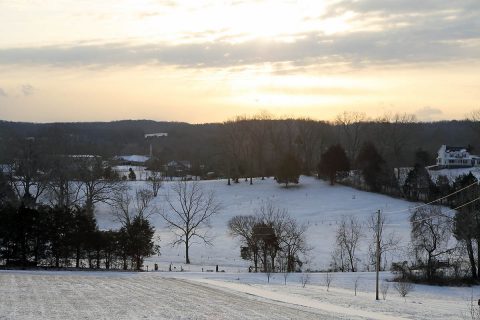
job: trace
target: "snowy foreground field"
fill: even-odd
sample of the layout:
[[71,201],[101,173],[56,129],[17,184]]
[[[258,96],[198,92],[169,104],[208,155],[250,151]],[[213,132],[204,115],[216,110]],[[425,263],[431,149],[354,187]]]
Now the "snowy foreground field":
[[[268,285],[264,274],[161,272],[135,273],[123,272],[45,272],[23,271],[0,271],[0,319],[467,319],[471,295],[478,299],[480,288],[456,288],[434,287],[417,285],[412,293],[401,299],[391,283],[386,300],[374,301],[374,273],[335,274],[328,293],[324,284],[325,275],[320,273],[311,274],[310,282],[303,289],[299,279],[301,274],[291,274],[287,279],[287,285],[282,284],[284,280],[281,274],[276,274]],[[354,296],[353,283],[359,277],[359,293]],[[381,278],[389,278],[390,274],[384,273]]]
[[[375,289],[374,272],[335,273],[328,293],[324,273],[311,273],[306,288],[301,285],[301,273],[289,274],[286,286],[282,274],[273,274],[269,284],[265,275],[247,272],[249,263],[239,257],[239,242],[228,235],[227,222],[232,216],[252,214],[264,201],[271,201],[279,207],[286,208],[291,216],[308,225],[307,239],[311,248],[306,267],[312,270],[325,270],[329,267],[337,223],[342,215],[354,215],[364,223],[375,210],[382,209],[388,219],[387,231],[395,231],[402,239],[402,248],[405,248],[410,236],[409,209],[418,204],[340,186],[331,187],[325,182],[312,178],[302,177],[300,185],[289,189],[282,188],[273,179],[255,180],[253,187],[245,182],[228,187],[225,181],[200,181],[205,190],[212,189],[223,206],[222,212],[212,220],[210,233],[214,238],[212,246],[194,245],[191,249],[191,265],[184,265],[184,247],[171,247],[172,236],[157,213],[150,217],[160,239],[161,255],[149,258],[146,263],[150,272],[137,273],[125,272],[94,272],[0,271],[0,320],[7,319],[468,319],[471,300],[480,298],[480,287],[449,288],[418,285],[405,299],[401,298],[390,282],[386,300],[375,301]],[[118,228],[107,205],[97,206],[97,218],[101,228]],[[360,270],[365,269],[366,255],[370,237],[367,233],[360,244]],[[164,209],[164,197],[160,194],[154,201],[154,212]],[[130,182],[131,190],[147,187],[146,182]],[[161,194],[168,193],[174,182],[168,182],[162,187]],[[403,261],[405,251],[399,250],[393,258],[397,261]],[[380,275],[387,282],[392,276],[388,271]],[[159,264],[160,272],[152,272],[154,263]],[[357,280],[359,292],[354,296],[354,285]],[[224,272],[212,272],[217,264]],[[173,272],[165,272],[171,263]]]
[[[225,180],[203,181],[199,183],[207,190],[213,190],[223,207],[221,213],[212,219],[209,234],[213,237],[212,246],[193,245],[190,251],[191,266],[180,266],[184,260],[184,247],[171,247],[173,237],[158,214],[153,214],[150,218],[160,237],[161,256],[148,259],[146,264],[151,269],[154,263],[158,263],[161,270],[168,270],[168,266],[171,262],[178,268],[182,267],[187,271],[201,271],[202,267],[206,270],[218,264],[220,269],[228,272],[247,271],[249,263],[240,259],[240,242],[228,235],[227,221],[235,215],[251,215],[265,201],[271,201],[278,207],[287,209],[290,215],[300,222],[308,224],[307,239],[311,249],[308,266],[312,270],[324,270],[328,268],[335,239],[335,231],[341,215],[355,215],[361,221],[366,223],[370,215],[380,208],[388,219],[387,231],[395,231],[402,239],[402,246],[406,245],[410,237],[409,208],[419,204],[378,194],[359,191],[352,188],[337,185],[331,186],[324,181],[309,177],[301,177],[300,184],[286,189],[275,182],[272,178],[264,180],[255,179],[253,186],[243,181],[228,187]],[[97,218],[101,228],[119,227],[112,216],[110,207],[105,205],[97,207]],[[169,192],[174,182],[166,182],[153,203],[154,211],[162,210],[165,206],[163,195]],[[363,269],[370,237],[367,233],[360,243],[359,256],[361,260],[359,267]],[[145,181],[129,182],[132,190],[149,187]],[[396,260],[402,260],[404,252],[401,250],[396,253]]]

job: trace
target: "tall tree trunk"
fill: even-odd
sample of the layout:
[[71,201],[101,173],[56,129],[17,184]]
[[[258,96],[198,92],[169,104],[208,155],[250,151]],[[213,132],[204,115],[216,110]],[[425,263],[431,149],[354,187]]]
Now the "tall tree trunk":
[[187,240],[185,242],[185,254],[186,264],[190,264],[189,253],[189,242],[187,237]]
[[100,269],[100,250],[97,250],[96,255],[96,268],[99,269]]
[[80,248],[78,245],[76,248],[76,268],[79,268],[80,254]]
[[469,257],[470,265],[471,269],[472,279],[476,279],[477,277],[477,272],[474,255],[473,250],[472,240],[470,239],[469,238],[466,242],[467,252]]

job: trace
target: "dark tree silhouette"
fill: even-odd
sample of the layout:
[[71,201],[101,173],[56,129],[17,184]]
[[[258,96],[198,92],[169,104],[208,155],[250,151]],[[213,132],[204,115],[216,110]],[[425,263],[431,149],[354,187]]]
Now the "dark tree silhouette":
[[432,181],[430,175],[424,166],[416,165],[408,174],[403,187],[403,191],[405,195],[408,199],[415,200],[426,200],[431,199],[434,194],[438,193],[433,182]]
[[[471,173],[468,174],[460,176],[455,180],[453,188],[456,190],[462,189],[468,187],[468,188],[455,194],[453,201],[454,207],[462,206],[456,213],[454,217],[453,233],[456,239],[464,243],[466,248],[469,261],[472,279],[478,278],[478,274],[475,258],[475,241],[477,248],[480,243],[480,207],[478,203],[473,201],[479,196],[480,188],[477,184],[477,178]],[[477,261],[480,257],[480,250],[477,250]]]
[[276,178],[278,183],[283,184],[288,188],[288,184],[299,184],[299,177],[301,173],[301,167],[296,157],[291,153],[287,153],[281,160],[277,168],[276,173]]
[[374,144],[370,142],[365,142],[362,146],[359,152],[356,162],[357,167],[361,170],[364,178],[367,185],[371,190],[375,192],[380,191],[381,185],[380,183],[381,179],[382,169],[385,162],[384,160],[378,152]]
[[320,163],[318,165],[318,171],[319,177],[321,176],[328,177],[331,185],[334,185],[336,181],[336,173],[340,171],[349,171],[350,167],[349,161],[345,151],[341,145],[337,144],[329,147],[326,152],[322,154]]
[[131,223],[121,228],[120,232],[124,234],[127,241],[127,253],[132,259],[132,263],[135,267],[135,270],[140,270],[143,264],[144,258],[152,255],[158,252],[158,247],[156,247],[153,241],[154,232],[155,232],[154,228],[150,225],[149,221],[141,216],[137,215],[133,219]]

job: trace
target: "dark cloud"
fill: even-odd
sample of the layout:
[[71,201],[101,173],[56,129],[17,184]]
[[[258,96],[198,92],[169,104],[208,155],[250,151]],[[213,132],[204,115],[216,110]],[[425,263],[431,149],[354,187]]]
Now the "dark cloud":
[[441,109],[427,106],[417,110],[414,114],[421,120],[425,121],[429,121],[438,120],[443,115],[443,111]]
[[195,33],[183,40],[191,41],[180,45],[172,45],[165,43],[138,45],[123,43],[89,44],[81,43],[75,45],[13,48],[0,49],[0,64],[7,64],[69,66],[95,66],[161,64],[192,68],[213,67],[229,67],[260,63],[288,63],[294,66],[303,67],[311,65],[341,62],[357,67],[361,67],[373,64],[417,64],[459,61],[477,61],[480,54],[480,0],[468,0],[455,2],[442,0],[405,1],[381,0],[349,1],[345,0],[332,5],[328,11],[330,16],[341,14],[347,11],[353,11],[359,13],[359,22],[370,23],[378,27],[368,31],[330,35],[313,32],[297,35],[297,41],[283,42],[279,39],[232,42],[228,36],[220,37],[215,41],[202,41],[207,35]]
[[364,0],[360,1],[356,0],[341,0],[336,2],[328,7],[327,14],[331,15],[336,14],[340,14],[351,11],[363,14],[368,13],[381,13],[383,16],[388,15],[425,14],[437,14],[441,12],[449,13],[454,12],[464,12],[480,11],[480,6],[478,0],[461,0],[457,1],[445,0],[424,0],[420,1],[416,0],[404,0],[400,1],[396,0]]

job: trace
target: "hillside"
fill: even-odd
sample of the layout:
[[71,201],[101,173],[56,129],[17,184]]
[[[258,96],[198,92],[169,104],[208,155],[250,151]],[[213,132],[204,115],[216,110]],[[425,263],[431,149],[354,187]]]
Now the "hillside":
[[[240,269],[246,271],[249,263],[240,259],[239,241],[228,236],[227,223],[232,216],[253,214],[263,201],[271,201],[277,206],[287,209],[290,215],[302,222],[308,224],[308,242],[313,248],[310,253],[311,262],[308,267],[315,270],[328,268],[335,237],[336,225],[342,215],[355,215],[365,224],[370,215],[380,209],[384,211],[388,220],[388,229],[394,231],[400,235],[404,244],[408,242],[410,229],[408,221],[409,213],[408,209],[416,204],[407,201],[373,193],[365,192],[338,185],[332,187],[325,182],[314,178],[302,176],[300,185],[286,189],[277,184],[273,179],[256,179],[252,186],[244,182],[227,186],[225,180],[205,181],[200,182],[204,188],[214,190],[223,207],[222,212],[211,221],[211,233],[214,237],[213,246],[196,245],[191,248],[191,258],[193,266],[183,266],[188,270],[198,270],[202,267],[206,268],[219,264],[223,269],[232,270]],[[172,240],[171,233],[165,229],[165,225],[158,214],[154,214],[151,219],[161,239],[161,257],[151,257],[147,262],[151,269],[156,261],[165,270],[170,262],[180,265],[184,260],[183,247],[172,248],[169,244]],[[110,212],[110,208],[102,205],[98,210],[97,217],[101,228],[108,228],[116,225]],[[362,240],[359,255],[363,261],[359,264],[363,268],[370,235],[367,234]],[[157,212],[164,207],[163,198],[160,194],[154,201]],[[167,193],[174,182],[165,182],[160,193]],[[145,187],[145,182],[130,182],[132,189]],[[399,250],[395,260],[401,259],[403,253]]]

